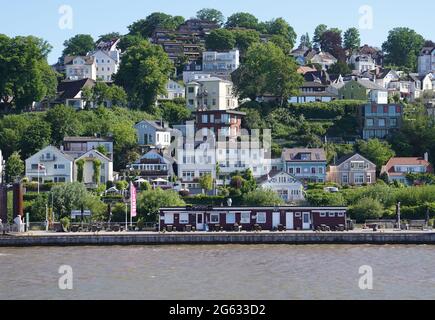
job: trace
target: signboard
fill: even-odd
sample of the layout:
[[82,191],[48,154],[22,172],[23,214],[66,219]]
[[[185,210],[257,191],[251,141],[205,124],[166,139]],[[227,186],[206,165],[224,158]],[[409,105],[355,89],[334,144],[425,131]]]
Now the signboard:
[[[78,217],[80,218],[82,215],[82,214],[81,210],[72,210],[71,213],[71,217],[72,219],[76,219]],[[91,211],[89,210],[84,210],[83,215],[84,217],[90,217],[91,215]]]
[[137,197],[137,191],[135,186],[134,186],[132,182],[131,185],[130,190],[131,194],[131,198],[130,196],[131,204],[131,217],[136,217],[137,215],[137,201],[136,203]]

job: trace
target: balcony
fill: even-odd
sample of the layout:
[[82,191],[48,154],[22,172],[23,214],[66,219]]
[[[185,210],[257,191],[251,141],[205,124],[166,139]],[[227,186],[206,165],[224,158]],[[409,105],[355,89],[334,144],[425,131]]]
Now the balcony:
[[53,162],[57,160],[57,157],[54,155],[46,156],[48,155],[43,155],[38,159],[42,162]]

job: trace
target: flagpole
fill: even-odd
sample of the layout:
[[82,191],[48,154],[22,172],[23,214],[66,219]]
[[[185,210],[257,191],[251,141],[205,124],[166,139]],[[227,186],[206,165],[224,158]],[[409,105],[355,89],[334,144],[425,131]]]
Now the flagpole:
[[40,163],[38,162],[37,168],[38,182],[37,186],[38,196],[40,192],[40,184],[39,186],[40,182]]

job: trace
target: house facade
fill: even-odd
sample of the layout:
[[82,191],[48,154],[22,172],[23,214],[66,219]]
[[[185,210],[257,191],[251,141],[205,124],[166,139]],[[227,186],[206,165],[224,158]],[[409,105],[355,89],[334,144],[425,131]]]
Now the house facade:
[[[109,181],[114,181],[113,170],[113,163],[111,159],[101,153],[97,150],[90,150],[78,158],[74,162],[75,167],[74,170],[74,181],[79,181],[83,183],[90,188],[95,188],[101,184],[105,184]],[[81,177],[78,175],[81,174]]]
[[25,176],[31,181],[38,181],[38,177],[40,183],[49,182],[59,183],[66,182],[74,182],[74,176],[73,174],[74,170],[73,164],[74,160],[71,156],[65,153],[53,146],[48,146],[25,160],[26,171]]
[[293,176],[283,171],[279,172],[272,172],[268,175],[264,177],[259,179],[257,183],[262,189],[267,190],[271,190],[277,193],[286,203],[303,201],[305,199],[304,194],[304,187],[302,183]]
[[166,230],[185,231],[187,226],[194,227],[196,231],[217,230],[234,231],[236,227],[241,226],[241,229],[247,231],[255,230],[255,225],[259,226],[263,230],[277,230],[280,226],[285,230],[316,230],[322,225],[328,226],[333,230],[340,226],[345,226],[347,218],[347,207],[287,207],[283,206],[271,207],[221,207],[190,207],[168,208],[161,208],[159,226],[160,230]]
[[117,49],[117,45],[119,44],[120,39],[115,39],[105,42],[100,42],[97,46],[95,51],[88,56],[94,57],[96,68],[96,77],[99,81],[108,82],[113,82],[113,75],[117,73],[119,69],[120,65],[121,50]]
[[163,148],[170,146],[171,142],[171,132],[164,123],[160,122],[158,123],[154,121],[147,120],[143,120],[135,125],[135,128],[137,133],[138,141],[139,145]]
[[425,75],[429,73],[435,72],[435,47],[424,47],[421,51],[419,56],[418,59],[418,73],[421,75]]
[[75,159],[80,157],[88,152],[92,150],[96,150],[104,146],[106,156],[111,159],[113,159],[113,147],[114,143],[113,138],[105,137],[64,137],[62,148],[62,151],[70,156]]
[[135,172],[136,176],[144,179],[150,182],[153,180],[161,178],[167,180],[174,175],[173,164],[173,159],[165,155],[160,150],[153,149],[148,152],[140,157],[136,162],[130,164],[129,169]]
[[321,183],[326,182],[326,170],[327,162],[325,150],[318,148],[293,148],[291,149],[283,149],[282,156],[282,160],[284,164],[284,171],[302,181],[306,183],[310,182]]
[[348,63],[354,66],[353,70],[359,74],[360,74],[367,71],[371,71],[375,69],[376,69],[376,64],[373,58],[368,54],[355,54],[351,56]]
[[340,185],[355,185],[372,184],[376,183],[376,165],[362,156],[358,154],[354,154],[343,157],[338,160],[336,164],[329,167],[328,176],[328,181],[336,183]]
[[185,98],[185,86],[175,81],[170,79],[167,84],[166,87],[166,94],[160,95],[158,95],[158,100],[162,101],[167,100],[173,100],[179,98]]
[[210,77],[208,78],[203,78],[190,82],[186,86],[186,99],[187,107],[192,110],[204,109],[215,110],[223,110],[236,109],[238,106],[238,100],[233,91],[233,82],[214,77]]
[[404,184],[410,185],[410,181],[405,177],[410,173],[433,173],[433,168],[429,161],[427,152],[423,157],[395,157],[390,159],[386,165],[382,167],[381,175],[385,174],[388,178],[388,181],[391,182],[397,181]]
[[203,137],[207,137],[210,133],[218,137],[228,137],[231,139],[236,139],[241,133],[242,118],[246,116],[246,113],[230,110],[201,110],[196,112],[195,111],[196,120],[195,125],[196,131],[200,131]]
[[57,89],[57,95],[55,99],[51,104],[63,104],[78,110],[84,109],[86,102],[82,94],[84,89],[87,88],[89,89],[94,87],[96,83],[93,79],[82,79],[80,80],[66,80],[59,83]]
[[400,128],[402,124],[403,112],[403,108],[401,105],[391,104],[384,104],[370,103],[362,107],[362,116],[363,128],[362,133],[363,139],[367,140],[373,138],[383,139],[387,137],[392,131]]
[[386,89],[387,89],[390,82],[392,81],[396,81],[400,80],[400,76],[399,75],[396,71],[390,69],[386,69],[377,75],[376,76],[375,82],[380,86]]
[[64,60],[65,69],[66,75],[66,80],[75,80],[88,79],[97,80],[97,68],[95,58],[91,56],[66,56]]
[[215,74],[216,75],[221,74],[230,75],[234,71],[239,68],[240,64],[240,54],[238,49],[228,51],[224,52],[208,51],[203,52],[202,66],[202,70],[207,73]]

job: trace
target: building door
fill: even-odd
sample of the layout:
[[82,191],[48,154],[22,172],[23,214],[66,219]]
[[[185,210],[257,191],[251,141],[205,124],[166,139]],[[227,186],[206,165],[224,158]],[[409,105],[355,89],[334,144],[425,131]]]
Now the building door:
[[272,223],[273,223],[272,227],[274,228],[278,228],[278,226],[280,223],[280,212],[273,212]]
[[310,213],[308,212],[303,212],[303,230],[310,230],[311,228],[311,222]]
[[202,213],[200,213],[196,215],[196,220],[197,218],[196,225],[196,229],[199,231],[203,231],[204,229],[204,214]]
[[294,230],[294,213],[292,212],[286,212],[286,229],[289,230]]

